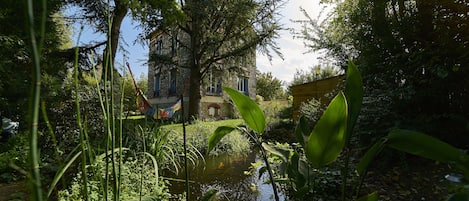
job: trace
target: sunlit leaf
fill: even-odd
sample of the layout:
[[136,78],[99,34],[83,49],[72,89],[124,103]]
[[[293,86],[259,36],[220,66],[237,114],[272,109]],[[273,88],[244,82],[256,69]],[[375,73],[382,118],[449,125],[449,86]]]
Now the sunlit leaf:
[[219,126],[209,138],[208,141],[208,146],[207,153],[209,153],[217,144],[223,137],[232,132],[235,128],[236,127],[224,126]]
[[305,148],[305,152],[308,159],[315,168],[322,167],[332,162],[337,158],[344,146],[345,142],[345,134],[347,126],[347,103],[344,95],[341,91],[331,102],[315,126],[310,136]]
[[362,78],[360,73],[356,65],[351,61],[349,61],[347,71],[345,87],[345,95],[347,99],[349,116],[347,127],[347,140],[350,138],[353,128],[356,122],[361,109],[363,96],[363,87]]
[[263,112],[257,104],[247,96],[233,89],[227,87],[223,87],[223,89],[230,97],[233,101],[236,107],[244,120],[249,127],[250,128],[260,134],[264,132],[266,126],[265,117]]
[[455,164],[457,168],[463,170],[466,177],[467,177],[469,170],[469,156],[465,154],[460,150],[448,144],[433,137],[414,131],[397,129],[393,129],[388,136],[388,140],[387,145],[392,148],[408,153],[422,157],[442,162],[447,163]]
[[426,158],[447,163],[450,162],[456,162],[460,160],[463,154],[460,150],[440,140],[435,138],[416,131],[397,129],[393,129],[390,133],[388,137],[388,146],[395,149],[412,154]]
[[384,138],[383,138],[373,145],[365,154],[362,158],[357,166],[357,171],[360,176],[363,176],[366,170],[369,165],[374,159],[383,149],[385,146],[386,139]]
[[266,150],[282,159],[283,162],[287,162],[289,157],[290,152],[287,150],[282,149],[270,146],[270,145],[266,143],[262,143],[262,147]]
[[360,199],[355,200],[358,201],[378,201],[378,196],[377,192],[372,192],[374,193],[369,194],[359,198]]
[[295,135],[299,143],[304,147],[305,145],[305,141],[307,141],[307,138],[306,140],[304,139],[310,136],[311,130],[309,126],[308,122],[305,116],[301,116],[295,130]]

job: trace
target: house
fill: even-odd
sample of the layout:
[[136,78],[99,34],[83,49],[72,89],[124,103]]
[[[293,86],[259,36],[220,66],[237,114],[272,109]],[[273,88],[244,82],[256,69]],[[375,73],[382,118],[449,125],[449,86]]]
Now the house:
[[[190,70],[187,66],[189,61],[189,52],[188,48],[190,40],[190,36],[181,31],[164,32],[156,31],[150,36],[148,79],[148,89],[147,96],[151,104],[159,108],[169,107],[177,102],[182,94],[184,98],[183,106],[188,108],[190,81]],[[210,70],[206,72],[201,85],[201,101],[199,114],[199,118],[205,119],[210,118],[220,119],[231,118],[235,116],[232,104],[230,104],[229,99],[222,91],[222,86],[225,86],[236,89],[250,97],[251,99],[255,99],[256,93],[256,82],[255,49],[250,53],[237,61],[218,61],[213,64]],[[229,72],[225,70],[226,65],[236,66],[237,71]],[[184,116],[189,117],[186,108]],[[156,57],[151,55],[157,55]]]

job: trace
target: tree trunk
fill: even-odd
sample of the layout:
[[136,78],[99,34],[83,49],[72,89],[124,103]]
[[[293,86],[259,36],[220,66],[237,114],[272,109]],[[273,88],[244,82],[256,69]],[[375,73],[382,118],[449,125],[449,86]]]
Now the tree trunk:
[[190,120],[195,119],[193,118],[197,119],[199,116],[200,109],[201,95],[201,77],[202,75],[200,71],[200,65],[196,65],[191,68],[190,77],[190,81],[189,102],[189,116]]
[[[110,35],[108,35],[108,40],[109,40],[104,51],[103,62],[103,66],[109,68],[114,65],[115,58],[119,41],[121,24],[128,11],[128,5],[125,4],[119,1],[115,1],[116,6],[113,12],[112,17],[112,23],[110,29]],[[109,56],[108,54],[107,56],[109,48],[111,51]],[[110,70],[114,70],[112,69],[107,69]]]
[[199,118],[200,109],[202,76],[201,70],[201,66],[200,45],[201,36],[200,17],[196,11],[197,9],[197,2],[189,1],[188,0],[188,4],[191,11],[190,16],[192,21],[188,27],[190,27],[190,42],[190,81],[189,104],[189,116],[190,120]]

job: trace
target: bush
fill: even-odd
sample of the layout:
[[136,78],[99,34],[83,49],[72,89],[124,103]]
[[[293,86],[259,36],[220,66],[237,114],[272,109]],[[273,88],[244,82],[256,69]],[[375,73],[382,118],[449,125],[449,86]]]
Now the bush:
[[322,114],[325,110],[326,106],[323,106],[319,100],[314,98],[310,100],[305,102],[302,102],[299,108],[299,113],[300,117],[301,115],[305,116],[308,121],[310,124],[310,126],[314,126],[321,116]]
[[[167,182],[158,177],[155,171],[157,172],[151,159],[143,154],[139,154],[131,156],[130,152],[124,155],[124,160],[121,166],[120,187],[120,200],[137,200],[140,196],[141,193],[142,198],[151,198],[151,200],[168,200],[176,197],[172,197],[167,186]],[[89,200],[99,200],[103,199],[104,186],[102,185],[105,180],[105,174],[106,160],[105,160],[103,155],[97,157],[97,162],[89,166],[88,167],[88,192]],[[58,200],[83,200],[81,173],[78,173],[69,187],[70,188],[59,191]],[[112,197],[112,186],[111,186],[113,175],[109,172],[108,176],[110,180],[108,189],[109,197]],[[112,164],[111,161],[106,161],[110,164]]]
[[27,138],[27,133],[20,133],[12,137],[5,143],[0,143],[0,180],[3,184],[3,182],[9,182],[18,180],[19,178],[23,178],[24,176],[20,174],[10,167],[10,163],[22,168],[26,166],[29,148]]

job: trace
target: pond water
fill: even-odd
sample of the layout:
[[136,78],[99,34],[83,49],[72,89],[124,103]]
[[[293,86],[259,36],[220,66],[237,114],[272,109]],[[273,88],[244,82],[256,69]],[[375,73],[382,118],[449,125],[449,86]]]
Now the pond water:
[[[189,180],[193,182],[190,183],[190,200],[200,200],[204,193],[211,189],[218,189],[220,200],[253,201],[264,201],[275,200],[273,194],[272,185],[263,183],[268,179],[268,175],[266,172],[259,180],[257,170],[251,175],[246,175],[244,172],[249,170],[251,163],[253,163],[261,160],[256,151],[252,151],[245,156],[229,156],[225,155],[205,158],[205,163],[201,162],[195,167],[189,167]],[[179,194],[184,192],[185,187],[184,182],[178,182],[172,181],[170,188],[171,193]],[[180,179],[184,179],[185,172],[181,171],[178,175],[166,175],[166,176]],[[284,195],[280,194],[280,200],[284,200]]]

